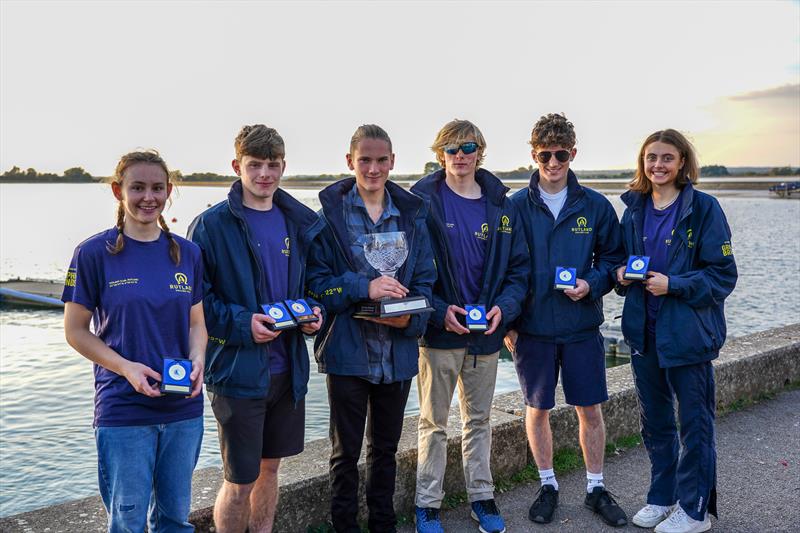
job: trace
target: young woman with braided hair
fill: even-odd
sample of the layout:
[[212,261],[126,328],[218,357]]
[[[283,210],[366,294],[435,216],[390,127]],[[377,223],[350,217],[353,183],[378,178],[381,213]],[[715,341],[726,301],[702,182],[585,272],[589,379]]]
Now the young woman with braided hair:
[[[65,303],[65,335],[70,346],[94,363],[95,389],[94,425],[97,450],[99,489],[108,514],[108,531],[184,532],[194,530],[188,521],[192,473],[198,457],[203,431],[201,394],[207,336],[202,305],[202,259],[197,245],[171,234],[161,214],[172,191],[167,165],[155,150],[126,153],[118,163],[111,186],[119,205],[116,226],[91,237],[76,247],[67,275],[62,299]],[[164,357],[192,359],[191,390],[189,395],[162,395],[159,386]]]

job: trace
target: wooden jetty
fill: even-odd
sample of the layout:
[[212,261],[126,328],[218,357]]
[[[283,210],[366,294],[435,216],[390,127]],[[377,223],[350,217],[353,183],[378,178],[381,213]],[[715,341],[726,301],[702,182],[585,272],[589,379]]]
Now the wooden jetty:
[[62,282],[49,281],[45,280],[33,280],[11,279],[12,280],[0,281],[0,303],[7,304],[47,308],[63,308],[64,306],[60,299],[64,286]]

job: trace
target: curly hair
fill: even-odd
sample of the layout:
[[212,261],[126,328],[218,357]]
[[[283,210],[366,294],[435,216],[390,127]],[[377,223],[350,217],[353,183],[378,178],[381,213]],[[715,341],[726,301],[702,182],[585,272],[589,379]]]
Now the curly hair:
[[529,144],[534,148],[555,145],[559,145],[570,149],[575,146],[577,141],[573,124],[562,114],[551,113],[543,116],[537,121],[532,130]]

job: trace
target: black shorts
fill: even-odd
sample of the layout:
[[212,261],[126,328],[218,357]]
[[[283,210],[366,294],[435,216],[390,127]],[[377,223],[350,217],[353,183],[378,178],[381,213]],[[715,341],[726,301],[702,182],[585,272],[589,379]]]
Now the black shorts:
[[220,448],[223,463],[224,479],[229,482],[237,484],[248,484],[256,481],[260,472],[260,462],[262,458],[282,458],[302,453],[304,446],[305,405],[303,399],[294,407],[291,385],[291,374],[288,372],[271,376],[268,398],[262,399],[250,399],[236,398],[208,393],[209,399],[217,422]]

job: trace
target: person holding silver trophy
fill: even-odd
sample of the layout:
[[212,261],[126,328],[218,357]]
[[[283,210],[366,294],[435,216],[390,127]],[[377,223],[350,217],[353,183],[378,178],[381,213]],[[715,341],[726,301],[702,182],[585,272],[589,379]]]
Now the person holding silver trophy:
[[332,524],[337,532],[360,532],[357,520],[359,476],[357,466],[366,427],[367,437],[367,460],[366,491],[369,531],[395,532],[397,521],[393,506],[396,471],[396,452],[402,429],[405,407],[412,379],[418,372],[418,338],[424,333],[430,312],[429,302],[436,273],[425,221],[427,211],[423,200],[387,180],[395,159],[389,135],[376,124],[358,127],[352,138],[346,162],[356,177],[339,180],[319,193],[325,227],[310,249],[307,270],[307,291],[325,306],[329,317],[315,341],[315,354],[320,371],[327,374],[332,452],[330,463]]
[[487,143],[480,130],[468,120],[452,120],[439,131],[432,148],[443,168],[421,179],[411,190],[430,203],[427,225],[432,241],[439,276],[433,291],[433,311],[420,351],[418,385],[420,407],[415,519],[418,533],[435,533],[443,531],[438,513],[444,498],[443,485],[447,460],[447,423],[453,394],[458,384],[462,426],[462,450],[466,488],[472,509],[472,516],[486,533],[505,531],[505,524],[495,503],[493,480],[490,468],[491,438],[490,416],[499,355],[506,329],[518,316],[527,291],[530,263],[524,233],[518,224],[516,210],[506,195],[509,189],[494,175],[481,167]]

